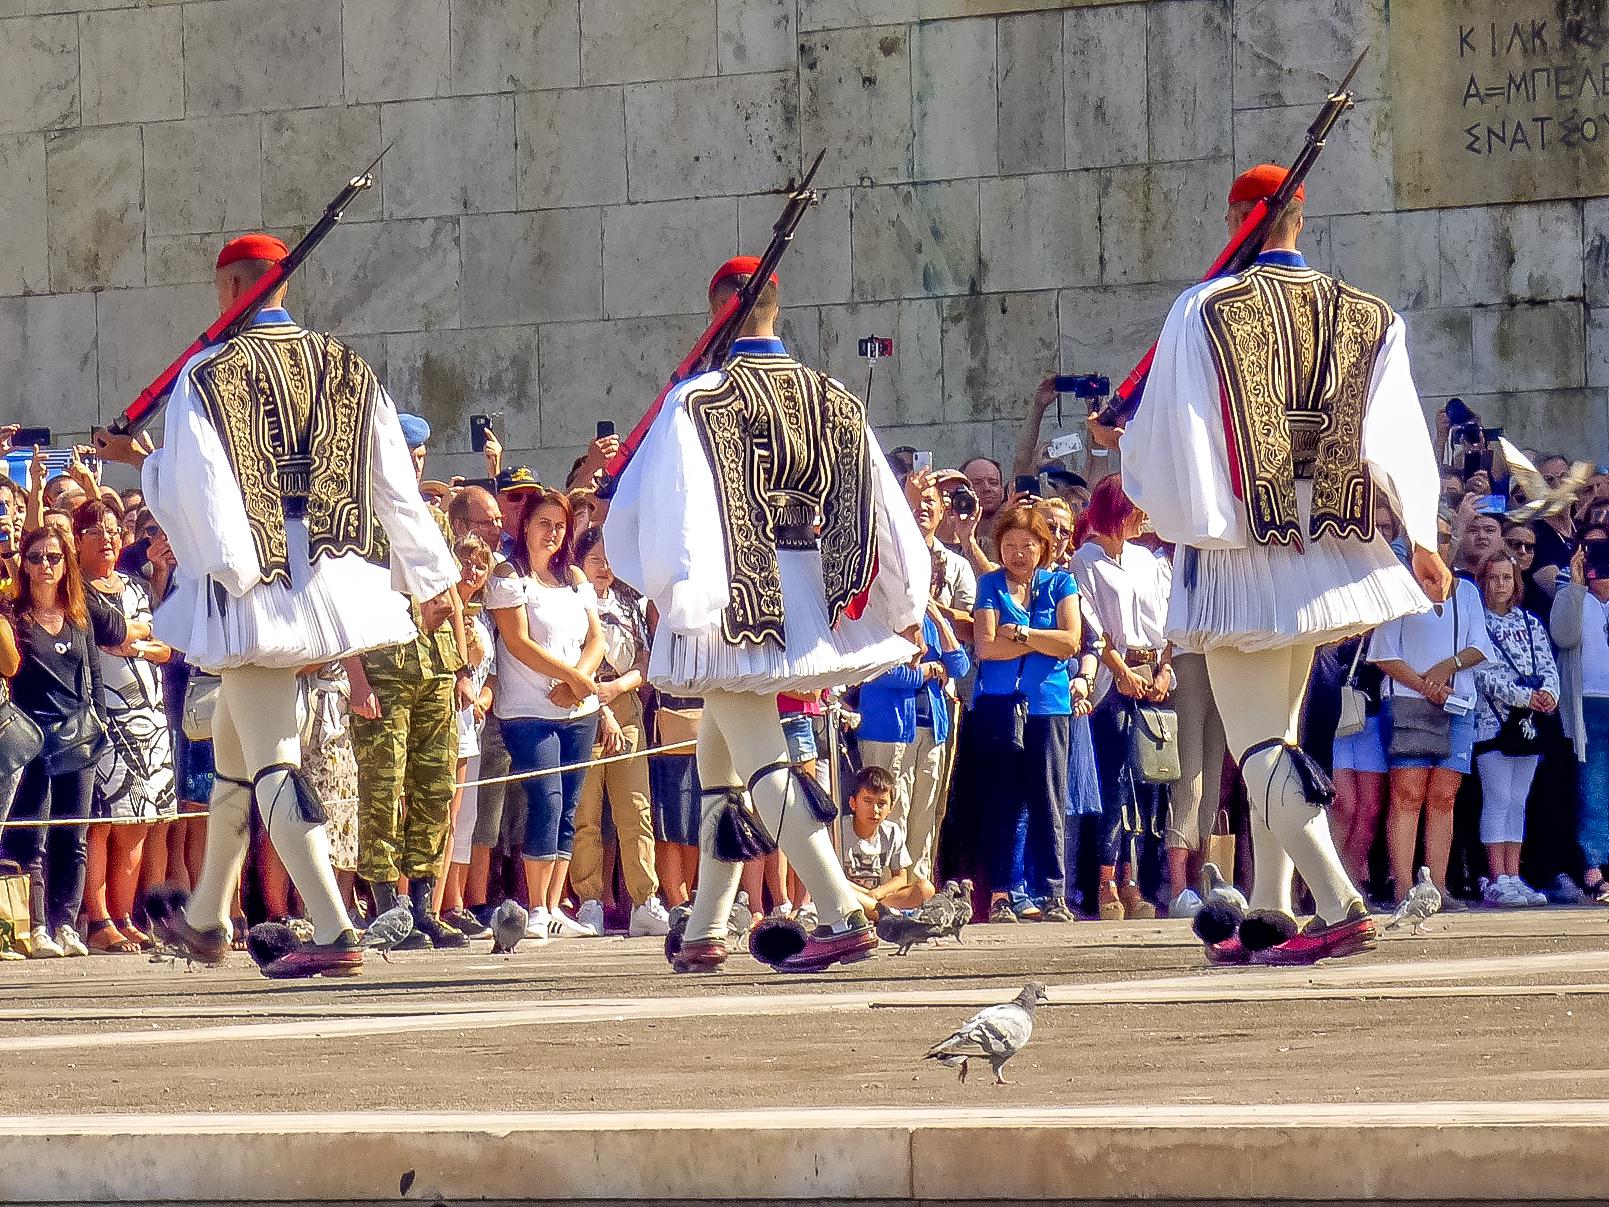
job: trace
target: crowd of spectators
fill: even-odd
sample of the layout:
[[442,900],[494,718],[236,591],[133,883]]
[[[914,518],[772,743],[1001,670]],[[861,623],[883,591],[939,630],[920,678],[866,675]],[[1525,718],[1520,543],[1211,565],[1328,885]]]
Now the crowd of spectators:
[[[1204,861],[1247,880],[1246,810],[1203,659],[1166,641],[1172,558],[1111,473],[1084,475],[1039,442],[1054,392],[1050,381],[1037,392],[1011,471],[984,455],[946,469],[915,448],[887,452],[933,558],[921,654],[868,683],[777,703],[793,758],[841,799],[843,818],[834,839],[867,911],[916,908],[949,878],[972,880],[977,917],[999,924],[1187,916],[1197,907]],[[525,467],[504,467],[495,432],[487,439],[485,479],[426,479],[425,424],[405,416],[422,482],[461,565],[462,658],[449,640],[408,675],[439,682],[446,722],[431,726],[423,698],[411,702],[413,729],[392,752],[383,669],[369,657],[305,669],[304,772],[328,812],[331,862],[360,921],[408,891],[404,876],[432,886],[431,921],[411,943],[450,948],[488,935],[489,914],[508,897],[527,904],[536,941],[625,933],[656,936],[697,889],[700,790],[691,746],[701,702],[657,693],[645,681],[655,612],[609,568],[598,481],[618,442],[600,437],[556,489]],[[1321,652],[1314,669],[1302,743],[1336,781],[1329,825],[1348,871],[1382,908],[1402,898],[1423,863],[1451,906],[1522,907],[1609,901],[1609,472],[1508,444],[1456,406],[1438,422],[1445,463],[1441,551],[1460,579],[1449,602]],[[9,956],[53,957],[151,950],[140,891],[159,882],[192,883],[199,869],[212,776],[208,718],[213,681],[152,635],[152,617],[177,573],[170,546],[137,490],[110,490],[80,449],[56,478],[37,454],[21,485],[0,477],[0,571],[8,600],[0,626],[0,791],[5,873],[29,878],[26,932],[5,935]],[[236,914],[237,942],[250,922],[296,918],[299,904],[268,842],[256,841]],[[744,869],[752,913],[812,917],[808,896],[779,852]],[[1396,518],[1383,505],[1376,520],[1405,558]],[[441,825],[433,818],[434,766],[444,767]],[[417,615],[426,643],[455,622]]]

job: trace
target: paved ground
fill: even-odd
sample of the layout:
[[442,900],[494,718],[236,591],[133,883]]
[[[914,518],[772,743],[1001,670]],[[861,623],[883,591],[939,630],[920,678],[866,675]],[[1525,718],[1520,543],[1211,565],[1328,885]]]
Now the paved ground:
[[[1053,1106],[1290,1102],[1517,1101],[1602,1098],[1609,1066],[1609,912],[1586,909],[1443,916],[1421,937],[1388,935],[1375,953],[1314,968],[1207,970],[1183,922],[969,928],[964,945],[946,944],[816,977],[779,977],[741,956],[719,977],[672,977],[654,940],[576,940],[491,958],[483,942],[467,954],[416,953],[370,963],[359,981],[280,984],[263,980],[241,955],[222,968],[192,970],[124,956],[0,965],[0,1043],[12,1113],[351,1111],[377,1109],[558,1111],[829,1106]],[[986,1075],[962,1088],[950,1072],[918,1060],[924,1048],[984,1002],[1004,1000],[1030,977],[1052,987],[1033,1045],[1009,1070],[1017,1085],[991,1089]]]

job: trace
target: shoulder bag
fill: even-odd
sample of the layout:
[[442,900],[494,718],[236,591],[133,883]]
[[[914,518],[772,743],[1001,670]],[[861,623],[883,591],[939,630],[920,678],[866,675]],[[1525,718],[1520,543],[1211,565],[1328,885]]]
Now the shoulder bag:
[[[1452,715],[1441,706],[1420,696],[1398,696],[1393,686],[1390,709],[1391,730],[1389,756],[1393,760],[1419,759],[1444,760],[1451,754]],[[1459,630],[1457,585],[1455,581],[1452,597],[1453,625],[1452,652],[1457,655]]]
[[43,734],[39,726],[11,700],[9,686],[3,689],[4,701],[0,705],[0,777],[11,777],[17,775],[29,763],[40,755],[43,744]]
[[[1511,706],[1489,748],[1505,756],[1522,757],[1540,754],[1544,746],[1535,709]],[[1517,683],[1533,692],[1541,688],[1543,680],[1537,669],[1537,652],[1530,617],[1526,614],[1527,643],[1531,669],[1529,673],[1521,673],[1503,645],[1493,635],[1492,642],[1498,653],[1513,672]]]
[[88,660],[94,653],[86,633],[75,628],[74,644],[81,656],[80,693],[84,706],[64,719],[49,722],[41,726],[43,738],[42,748],[43,770],[52,777],[82,770],[96,763],[106,739],[106,731],[96,711]]
[[1165,705],[1136,701],[1133,707],[1133,722],[1130,733],[1131,770],[1144,782],[1152,784],[1170,784],[1178,781],[1182,775],[1178,744],[1178,719],[1175,709]]
[[1357,686],[1357,676],[1364,652],[1370,640],[1370,634],[1365,634],[1360,640],[1346,678],[1341,685],[1339,716],[1335,732],[1336,738],[1347,738],[1362,732],[1367,722],[1368,694]]

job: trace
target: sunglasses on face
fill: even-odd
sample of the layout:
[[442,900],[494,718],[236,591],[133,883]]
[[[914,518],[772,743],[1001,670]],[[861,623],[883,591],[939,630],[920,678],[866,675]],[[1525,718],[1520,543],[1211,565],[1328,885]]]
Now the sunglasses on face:
[[1507,541],[1509,548],[1517,552],[1533,552],[1537,546],[1534,541],[1527,541],[1511,539]]
[[27,555],[24,560],[28,565],[37,567],[46,565],[53,567],[61,565],[64,560],[64,554],[57,552],[34,552]]

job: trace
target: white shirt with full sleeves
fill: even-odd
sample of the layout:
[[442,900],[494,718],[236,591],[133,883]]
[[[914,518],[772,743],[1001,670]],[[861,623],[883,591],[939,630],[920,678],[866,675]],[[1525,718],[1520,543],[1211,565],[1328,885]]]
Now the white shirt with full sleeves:
[[190,372],[215,349],[209,349],[191,360],[180,375],[167,408],[163,446],[146,459],[141,476],[146,502],[170,539],[178,564],[176,588],[154,615],[155,636],[185,653],[191,663],[211,672],[236,666],[299,667],[410,640],[417,634],[402,590],[422,601],[439,595],[458,581],[458,567],[421,494],[393,403],[382,388],[373,412],[370,469],[373,516],[388,538],[391,570],[349,553],[311,561],[305,520],[285,521],[291,583],[264,583],[242,496],[217,430],[207,416]]
[[[1203,301],[1238,280],[1231,276],[1197,284],[1179,297],[1167,318],[1141,403],[1121,438],[1124,490],[1147,513],[1156,532],[1178,548],[1167,624],[1169,637],[1179,648],[1197,652],[1226,647],[1251,652],[1296,645],[1318,646],[1424,610],[1429,604],[1410,572],[1378,533],[1371,540],[1309,535],[1313,483],[1295,482],[1302,537],[1300,545],[1259,544],[1251,539],[1245,503],[1235,494],[1217,374],[1203,316]],[[1394,316],[1374,365],[1361,436],[1363,464],[1416,545],[1434,550],[1440,475],[1408,364],[1402,319]]]
[[819,552],[784,550],[777,555],[784,601],[786,645],[732,646],[722,636],[722,617],[731,595],[716,485],[703,446],[682,400],[692,389],[707,388],[720,378],[712,372],[679,384],[671,393],[620,480],[605,523],[605,543],[614,573],[655,603],[661,620],[651,651],[649,677],[655,685],[688,696],[715,690],[753,692],[805,691],[865,681],[908,659],[915,648],[898,634],[921,623],[929,593],[932,559],[901,489],[869,428],[866,435],[871,464],[873,537],[877,566],[862,616],[830,624]]

